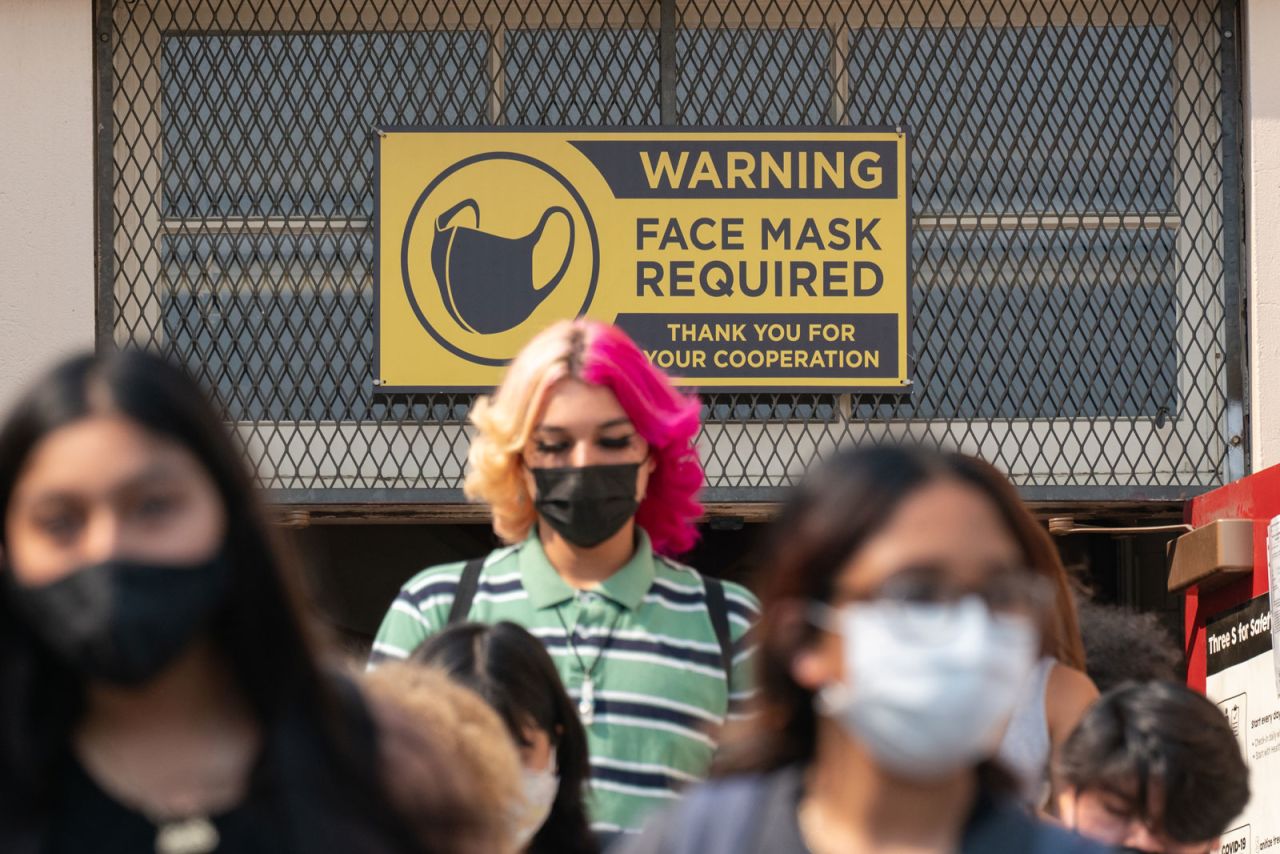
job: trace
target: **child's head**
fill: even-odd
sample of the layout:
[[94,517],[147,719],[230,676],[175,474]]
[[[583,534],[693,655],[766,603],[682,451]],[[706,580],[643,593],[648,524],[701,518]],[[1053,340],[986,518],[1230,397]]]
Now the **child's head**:
[[589,833],[583,799],[590,772],[586,734],[551,658],[540,641],[515,623],[503,622],[491,625],[476,623],[457,624],[424,642],[412,655],[412,661],[440,669],[487,701],[506,725],[519,750],[525,771],[525,799],[517,822],[523,824],[540,850],[578,850],[577,840]]
[[1058,762],[1059,810],[1065,822],[1086,835],[1122,847],[1182,854],[1204,854],[1216,850],[1219,837],[1249,801],[1248,771],[1231,727],[1221,709],[1202,695],[1176,682],[1126,683],[1104,694],[1090,709],[1065,744]]

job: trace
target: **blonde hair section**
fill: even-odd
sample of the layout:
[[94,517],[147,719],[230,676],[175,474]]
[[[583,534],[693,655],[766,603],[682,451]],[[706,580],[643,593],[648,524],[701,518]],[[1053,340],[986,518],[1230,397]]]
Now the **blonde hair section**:
[[521,474],[523,452],[542,412],[550,388],[561,379],[578,376],[591,329],[584,323],[566,320],[551,325],[531,339],[512,362],[501,384],[492,396],[482,396],[475,402],[470,420],[477,430],[469,452],[469,469],[463,487],[468,498],[485,502],[491,508],[494,530],[503,541],[514,544],[526,538],[536,519],[536,511]]
[[514,851],[511,817],[523,798],[519,753],[503,721],[483,698],[457,683],[442,671],[409,663],[390,662],[359,678],[380,730],[380,762],[392,802],[420,831],[419,838],[441,850],[465,854],[490,854]]

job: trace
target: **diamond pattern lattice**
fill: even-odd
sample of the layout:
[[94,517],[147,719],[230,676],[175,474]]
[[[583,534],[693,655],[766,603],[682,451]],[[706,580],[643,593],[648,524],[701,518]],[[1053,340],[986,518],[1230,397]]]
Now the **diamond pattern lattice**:
[[1166,497],[1224,481],[1228,362],[1239,354],[1227,335],[1227,236],[1240,213],[1225,203],[1223,105],[1238,96],[1222,78],[1224,38],[1219,3],[1196,0],[304,0],[101,0],[104,140],[102,306],[109,308],[109,341],[166,349],[217,392],[272,490],[298,502],[457,500],[468,445],[466,396],[373,394],[373,129],[380,125],[656,126],[663,116],[689,126],[905,125],[912,131],[915,389],[912,396],[708,395],[702,449],[713,500],[769,499],[817,456],[839,445],[888,436],[927,438],[983,454],[1037,497]]

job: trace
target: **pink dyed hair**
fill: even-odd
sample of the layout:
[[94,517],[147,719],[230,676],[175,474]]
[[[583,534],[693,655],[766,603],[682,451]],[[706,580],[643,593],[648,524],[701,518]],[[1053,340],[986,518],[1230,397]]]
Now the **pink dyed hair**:
[[700,425],[698,400],[677,390],[625,333],[612,325],[582,319],[555,323],[533,338],[513,361],[502,383],[491,397],[478,399],[470,419],[479,431],[471,446],[465,490],[469,497],[486,501],[493,511],[495,531],[508,543],[525,538],[537,517],[520,473],[523,451],[544,409],[547,394],[555,383],[567,377],[610,389],[649,448],[654,467],[635,521],[647,532],[656,551],[670,556],[688,551],[698,539],[694,522],[703,509],[695,497],[705,480],[694,444]]

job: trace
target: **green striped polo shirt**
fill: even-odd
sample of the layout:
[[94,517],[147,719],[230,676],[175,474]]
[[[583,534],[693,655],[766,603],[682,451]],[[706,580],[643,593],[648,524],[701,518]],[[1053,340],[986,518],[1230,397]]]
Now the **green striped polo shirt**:
[[[521,543],[494,551],[486,558],[468,619],[488,623],[507,620],[522,625],[545,644],[576,706],[587,670],[595,687],[595,714],[587,730],[592,769],[589,805],[594,830],[606,833],[638,831],[652,810],[672,801],[685,786],[706,776],[715,748],[718,728],[743,708],[751,691],[751,650],[744,637],[758,615],[758,601],[741,585],[724,582],[734,653],[732,675],[726,680],[719,646],[707,611],[704,580],[698,572],[654,553],[647,535],[640,531],[635,555],[623,568],[591,590],[575,590],[552,568],[535,533]],[[445,626],[464,563],[454,563],[424,570],[405,584],[386,615],[375,640],[370,664],[407,657],[422,641]]]

